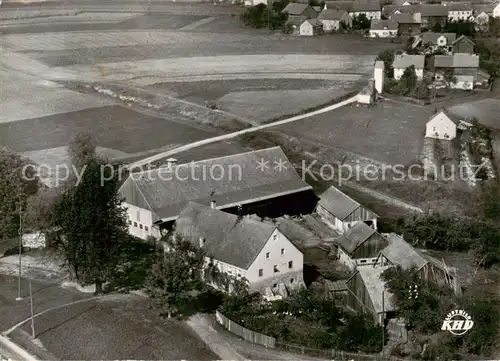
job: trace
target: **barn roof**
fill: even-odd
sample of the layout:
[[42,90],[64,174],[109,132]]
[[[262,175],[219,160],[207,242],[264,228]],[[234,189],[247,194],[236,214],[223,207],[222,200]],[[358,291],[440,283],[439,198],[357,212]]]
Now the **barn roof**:
[[448,2],[450,3],[443,4],[448,10],[449,11],[468,11],[472,10],[472,6],[470,3],[458,2]]
[[[215,200],[218,209],[228,208],[313,189],[303,181],[292,166],[280,147],[273,147],[244,153],[155,169],[131,174],[120,188],[119,193],[125,200],[129,204],[152,211],[155,222],[160,220],[164,222],[174,220],[191,200],[205,205]],[[281,161],[286,166],[279,171],[274,166]],[[264,167],[258,167],[263,162]]]
[[199,245],[200,237],[204,239],[203,249],[207,252],[207,254],[215,259],[235,266],[244,269],[248,269],[251,265],[269,239],[276,227],[250,218],[238,218],[238,216],[220,211],[191,201],[180,214],[175,223],[175,231],[196,246]]
[[448,11],[447,7],[440,4],[421,4],[420,7],[420,12],[422,17],[443,17],[448,16]]
[[369,239],[372,235],[376,233],[374,229],[363,222],[360,222],[351,228],[344,234],[335,240],[336,243],[349,254],[351,254],[359,247]]
[[392,20],[381,20],[373,19],[371,22],[370,26],[370,30],[397,30],[398,28],[398,23]]
[[393,66],[396,69],[405,69],[410,66],[413,65],[415,66],[415,69],[423,69],[425,64],[425,55],[411,55],[406,54],[402,55],[396,55],[394,59]]
[[353,10],[353,1],[327,1],[325,4],[326,8],[329,9],[334,9],[343,10],[348,12],[352,12]]
[[405,270],[415,267],[419,270],[427,264],[427,260],[421,255],[408,243],[400,236],[394,233],[388,234],[381,234],[389,241],[389,245],[380,252],[386,258],[394,265],[399,265]]
[[310,7],[308,4],[294,3],[289,3],[285,8],[282,12],[286,12],[290,15],[295,16],[301,15],[306,9]]
[[429,32],[425,32],[421,34],[422,42],[424,44],[431,43],[429,44],[437,45],[437,40],[442,36],[443,36],[447,39],[447,43],[451,43],[456,40],[456,33],[443,33]]
[[343,220],[346,218],[359,207],[360,207],[360,203],[359,203],[335,187],[331,186],[325,192],[321,194],[318,204],[338,219]]
[[[374,307],[375,313],[390,312],[396,310],[394,295],[386,289],[386,282],[381,277],[383,272],[392,266],[380,267],[368,267],[359,267],[358,272],[363,282]],[[382,298],[384,302],[382,307]]]
[[330,9],[326,9],[321,12],[318,17],[318,20],[342,20],[343,16],[347,15],[347,11],[338,9],[332,9],[334,8]]
[[379,1],[377,0],[358,0],[353,2],[353,12],[374,12],[381,11],[381,6]]
[[479,68],[479,56],[472,54],[456,53],[452,55],[434,55],[434,68]]
[[391,20],[395,21],[399,24],[413,24],[417,23],[412,14],[406,14],[400,13],[402,14],[395,14],[390,17]]

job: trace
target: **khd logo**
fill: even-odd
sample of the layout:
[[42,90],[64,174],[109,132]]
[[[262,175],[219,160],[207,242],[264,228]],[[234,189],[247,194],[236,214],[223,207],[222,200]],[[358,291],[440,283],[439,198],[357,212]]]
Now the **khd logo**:
[[455,310],[450,312],[447,316],[443,322],[441,330],[446,330],[455,335],[463,335],[469,330],[473,327],[474,323],[469,315],[465,311],[461,310]]

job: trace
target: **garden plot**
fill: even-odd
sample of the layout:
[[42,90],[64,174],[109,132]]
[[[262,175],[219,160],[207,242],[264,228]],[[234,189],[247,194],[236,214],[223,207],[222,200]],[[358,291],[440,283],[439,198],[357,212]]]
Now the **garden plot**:
[[408,165],[417,161],[423,142],[425,126],[431,112],[424,108],[419,106],[394,102],[387,100],[369,108],[356,105],[347,106],[319,115],[278,127],[276,129],[301,139],[306,139],[344,151],[351,152],[383,163],[395,165],[397,164]]

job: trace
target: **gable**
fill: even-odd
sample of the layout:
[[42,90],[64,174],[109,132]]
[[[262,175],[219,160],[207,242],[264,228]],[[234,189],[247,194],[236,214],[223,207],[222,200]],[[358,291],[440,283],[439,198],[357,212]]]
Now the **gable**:
[[457,125],[447,116],[447,115],[442,112],[441,112],[437,114],[426,124],[429,126],[451,126],[453,127]]

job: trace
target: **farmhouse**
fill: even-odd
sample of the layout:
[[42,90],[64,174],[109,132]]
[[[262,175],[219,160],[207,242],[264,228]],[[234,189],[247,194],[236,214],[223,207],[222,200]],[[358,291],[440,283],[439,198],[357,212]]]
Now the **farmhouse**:
[[353,270],[357,267],[371,265],[375,264],[379,252],[388,245],[388,241],[371,227],[362,222],[357,224],[341,236],[334,240],[336,247],[333,252],[339,261],[341,263]]
[[[157,238],[162,230],[167,230],[190,201],[206,205],[216,202],[218,209],[245,214],[256,213],[261,216],[275,217],[283,214],[310,213],[316,205],[316,198],[310,186],[302,180],[293,168],[280,147],[271,148],[177,165],[170,165],[156,169],[130,174],[119,190],[119,194],[123,198],[129,221],[129,233],[144,240],[150,236]],[[275,166],[281,164],[280,172]]]
[[420,10],[422,27],[429,29],[433,27],[438,24],[445,27],[448,17],[448,11],[447,7],[440,4],[420,4]]
[[404,73],[405,69],[413,65],[415,68],[416,75],[419,80],[423,79],[423,73],[425,62],[425,55],[409,55],[405,54],[403,55],[396,55],[393,63],[394,73],[394,79],[400,80]]
[[487,31],[489,28],[490,16],[485,12],[483,11],[473,16],[473,20],[475,24],[475,31]]
[[367,313],[372,315],[376,323],[383,326],[385,318],[392,318],[397,311],[395,304],[394,295],[386,289],[386,282],[382,280],[381,274],[392,266],[387,266],[383,267],[360,267],[355,274],[345,282],[350,293],[348,299],[347,306],[359,312]]
[[452,48],[453,53],[474,54],[474,50],[475,44],[471,39],[463,35],[462,35],[452,42]]
[[456,39],[456,33],[443,33],[425,32],[421,34],[421,45],[427,48],[432,52],[433,52],[439,48],[444,49],[448,51],[452,51],[452,44]]
[[391,20],[398,22],[398,34],[401,36],[410,36],[415,33],[420,31],[420,22],[416,19],[414,15],[410,14],[395,14],[390,17]]
[[325,223],[340,233],[344,233],[358,223],[364,222],[375,230],[377,229],[377,223],[378,215],[365,207],[335,187],[331,186],[321,195],[316,208],[317,213]]
[[355,0],[353,4],[351,16],[358,16],[364,14],[368,19],[375,20],[381,20],[381,6],[378,0]]
[[318,14],[312,7],[307,4],[293,3],[289,3],[282,12],[284,13],[288,13],[289,19],[292,20],[296,19],[301,25],[306,19],[312,19],[317,18]]
[[388,246],[379,253],[375,267],[396,266],[400,266],[404,270],[409,270],[414,268],[420,278],[426,281],[441,285],[455,286],[455,277],[449,273],[455,269],[446,266],[441,262],[429,255],[421,252],[417,250],[408,243],[400,236],[394,233],[382,234],[389,242]]
[[460,119],[456,116],[449,113],[443,110],[442,110],[431,116],[429,120],[426,125],[426,132],[425,137],[430,138],[445,140],[454,140],[457,134],[457,129],[461,123]]
[[450,3],[445,5],[448,10],[448,21],[455,22],[461,21],[466,21],[471,18],[473,14],[473,10],[471,4],[467,3],[453,2],[455,3]]
[[206,251],[206,263],[216,266],[219,271],[241,279],[246,279],[251,290],[256,291],[263,291],[270,288],[273,293],[278,293],[279,289],[293,290],[303,285],[303,255],[275,226],[245,217],[241,218],[235,215],[223,212],[216,209],[192,202],[190,202],[180,214],[175,223],[175,236],[180,236]]
[[[451,88],[469,90],[473,89],[475,83],[478,78],[479,62],[479,55],[456,53],[452,55],[436,55],[432,57],[429,62],[430,65],[434,70],[436,82],[446,81]],[[447,78],[454,77],[455,82],[445,78]]]
[[495,18],[500,18],[500,2],[498,2],[496,6],[495,6],[493,10],[492,15]]
[[323,25],[319,20],[315,19],[307,19],[300,25],[299,30],[299,35],[304,36],[312,36],[321,34],[323,31]]
[[370,26],[369,35],[374,38],[379,37],[383,38],[396,37],[398,34],[398,23],[392,20],[372,20]]
[[352,18],[347,11],[343,10],[335,9],[324,9],[319,15],[317,19],[322,23],[324,32],[328,32],[337,31],[343,28],[341,27],[348,28],[352,28]]

